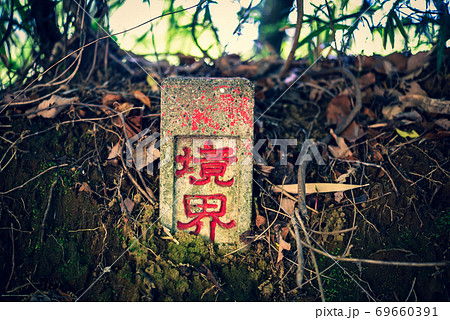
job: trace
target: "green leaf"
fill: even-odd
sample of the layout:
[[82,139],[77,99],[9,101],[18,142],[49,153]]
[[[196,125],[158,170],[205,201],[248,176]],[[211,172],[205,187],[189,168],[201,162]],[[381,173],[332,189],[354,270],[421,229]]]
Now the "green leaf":
[[383,30],[383,48],[386,49],[387,44],[388,32],[389,34],[388,30],[391,26],[392,22],[391,21],[391,17],[388,15],[387,19],[386,24]]
[[419,134],[414,130],[413,130],[410,132],[404,131],[397,128],[395,130],[397,131],[398,135],[399,135],[404,138],[415,138],[419,137]]
[[[298,47],[300,47],[307,43],[311,42],[312,39],[320,35],[322,32],[326,31],[330,31],[330,29],[329,25],[323,25],[316,30],[311,33],[306,37],[301,40],[298,45]],[[350,27],[345,25],[339,24],[335,24],[334,27],[335,30],[345,30],[349,28]]]
[[400,32],[404,38],[406,42],[407,44],[408,42],[408,35],[401,20],[399,18],[395,12],[393,12],[393,17]]

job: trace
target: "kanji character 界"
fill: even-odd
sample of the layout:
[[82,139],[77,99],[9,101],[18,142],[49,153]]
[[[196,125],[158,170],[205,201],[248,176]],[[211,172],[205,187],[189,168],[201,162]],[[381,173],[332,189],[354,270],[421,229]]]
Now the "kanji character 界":
[[[222,222],[219,218],[225,215],[226,211],[226,196],[222,194],[214,194],[212,195],[184,195],[183,200],[183,204],[186,216],[194,219],[186,223],[177,221],[177,229],[183,230],[195,226],[196,230],[189,232],[192,234],[198,235],[200,232],[203,225],[202,219],[204,218],[211,217],[210,226],[210,238],[211,242],[214,242],[215,236],[215,230],[217,223],[221,228],[229,229],[235,226],[235,221],[233,220],[227,223]],[[213,200],[217,200],[220,202],[220,206],[214,203],[207,203]],[[191,200],[200,200],[200,204],[193,204]],[[192,212],[192,209],[201,209],[197,212]],[[207,209],[218,209],[215,211],[207,211]]]

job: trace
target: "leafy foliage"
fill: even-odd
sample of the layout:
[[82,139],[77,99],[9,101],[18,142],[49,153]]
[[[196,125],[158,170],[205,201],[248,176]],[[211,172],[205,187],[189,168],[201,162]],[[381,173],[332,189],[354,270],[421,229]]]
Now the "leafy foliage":
[[[360,6],[356,7],[348,0],[333,2],[326,0],[315,2],[313,14],[305,14],[303,26],[308,26],[310,32],[301,32],[296,56],[307,51],[310,59],[317,59],[323,49],[331,46],[342,53],[350,46],[356,30],[368,27],[372,33],[381,35],[384,48],[393,47],[399,36],[403,39],[405,50],[410,51],[412,34],[418,40],[416,45],[426,44],[433,45],[437,55],[438,71],[441,67],[446,44],[450,37],[450,18],[448,1],[440,0],[425,0],[425,9],[416,9],[413,0],[363,0]],[[39,28],[39,21],[33,13],[32,7],[35,0],[1,0],[0,25],[0,72],[3,88],[17,81],[21,82],[45,67],[55,48],[46,48],[42,32]],[[181,42],[185,50],[196,48],[198,53],[204,57],[213,58],[224,52],[225,48],[220,38],[211,11],[211,5],[220,6],[220,3],[212,0],[198,0],[198,5],[194,12],[180,12],[175,15],[169,15],[165,18],[168,22],[165,38],[167,53],[179,51]],[[68,0],[57,2],[53,9],[56,25],[60,33],[61,42],[66,44],[71,40],[77,39],[80,47],[83,32],[80,28],[78,3],[85,7],[93,19],[86,17],[88,24],[95,34],[98,30],[98,23],[109,31],[109,13],[121,7],[125,0],[81,0],[77,2]],[[263,24],[262,11],[267,1],[251,1],[235,13],[240,22],[233,33],[240,36],[244,23]],[[283,20],[270,25],[261,26],[260,30],[275,32],[295,27]],[[162,15],[184,8],[177,0],[165,0]],[[142,43],[151,36],[156,51],[155,39],[152,27],[134,40],[138,43]],[[387,13],[381,20],[375,17],[380,10]],[[149,5],[150,0],[141,0]],[[182,53],[191,54],[196,50]],[[45,3],[54,3],[49,0]]]

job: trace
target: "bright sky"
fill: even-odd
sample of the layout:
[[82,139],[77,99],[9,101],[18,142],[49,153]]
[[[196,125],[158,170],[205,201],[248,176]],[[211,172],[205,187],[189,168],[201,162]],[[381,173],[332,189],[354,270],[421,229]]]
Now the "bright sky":
[[[236,13],[243,7],[247,8],[251,0],[217,0],[217,4],[210,4],[211,13],[214,24],[217,27],[221,45],[229,53],[236,53],[247,57],[251,56],[254,43],[258,35],[258,25],[251,20],[243,25],[240,35],[232,35],[239,23]],[[127,0],[121,8],[111,14],[110,21],[111,28],[115,32],[130,28],[160,15],[163,9],[163,0],[151,0],[149,5],[141,0]],[[355,38],[347,54],[358,54],[363,53],[367,55],[377,54],[387,54],[393,51],[402,51],[404,47],[404,41],[400,33],[396,34],[394,50],[391,47],[389,41],[386,50],[383,49],[381,36],[377,34],[372,35],[367,25],[361,23],[358,30],[354,34]],[[136,46],[135,40],[150,29],[150,23],[140,28],[127,33],[118,37],[119,42],[122,47],[141,54],[150,54],[154,52],[151,31],[144,42]],[[167,19],[158,19],[153,22],[153,28],[154,42],[158,53],[167,52],[166,37],[168,26]],[[175,39],[170,50],[172,54],[178,50],[201,57],[200,51],[188,41],[180,35],[179,39]],[[387,2],[383,8],[375,13],[374,22],[382,21],[396,0],[392,0]],[[178,22],[190,23],[194,9],[190,9],[188,14],[177,14]],[[411,6],[422,10],[426,9],[425,0],[411,0]],[[204,49],[211,44],[210,35],[206,34],[198,38]],[[179,0],[174,3],[186,7],[196,5],[199,0]],[[314,8],[310,1],[305,1],[304,14],[313,14]],[[311,29],[304,23],[300,38],[310,33]],[[349,2],[349,7],[353,9],[358,8],[363,0]],[[296,9],[289,16],[290,23],[295,24],[296,20]],[[291,44],[289,42],[281,56],[286,57]],[[221,53],[218,49],[210,51],[211,56],[217,56]],[[410,36],[410,43],[414,46],[416,41],[412,32]],[[337,31],[336,35],[338,40],[342,37],[343,31]],[[295,30],[292,28],[287,30],[288,35],[292,36]],[[315,4],[322,4],[325,0],[316,0]],[[299,52],[298,56],[304,56],[306,52],[306,47],[304,52]],[[417,51],[430,49],[421,46]],[[253,5],[259,4],[260,0],[254,0]]]

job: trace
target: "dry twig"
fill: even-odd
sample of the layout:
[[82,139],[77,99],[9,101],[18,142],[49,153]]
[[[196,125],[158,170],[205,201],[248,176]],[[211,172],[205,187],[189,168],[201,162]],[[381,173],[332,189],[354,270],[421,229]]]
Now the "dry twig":
[[295,33],[293,39],[292,47],[288,57],[285,62],[279,76],[280,79],[283,79],[292,62],[296,50],[298,45],[298,42],[303,21],[303,0],[296,0],[297,6],[297,19]]

